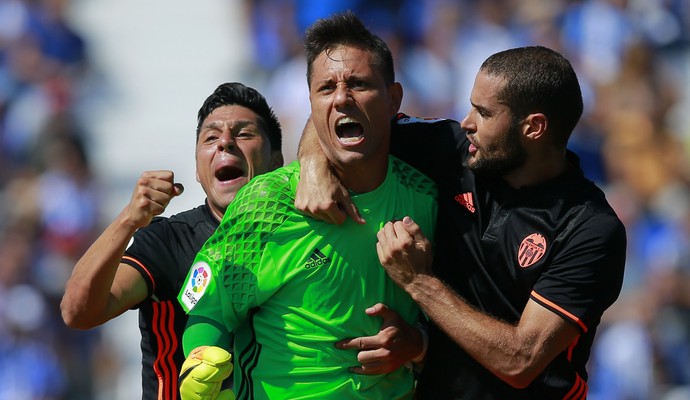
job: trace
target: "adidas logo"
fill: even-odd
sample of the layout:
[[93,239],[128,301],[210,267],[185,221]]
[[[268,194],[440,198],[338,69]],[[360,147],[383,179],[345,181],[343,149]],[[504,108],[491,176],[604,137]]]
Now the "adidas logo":
[[309,259],[304,266],[307,270],[308,269],[316,268],[331,262],[331,259],[323,254],[319,249],[315,249]]
[[454,199],[461,205],[465,207],[466,209],[472,213],[474,213],[476,210],[473,203],[473,199],[471,191],[466,193],[456,195]]

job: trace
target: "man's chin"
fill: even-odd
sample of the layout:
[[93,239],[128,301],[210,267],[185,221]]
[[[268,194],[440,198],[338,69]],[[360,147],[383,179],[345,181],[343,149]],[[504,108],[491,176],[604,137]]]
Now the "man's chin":
[[236,196],[236,192],[232,192],[234,193],[228,193],[221,196],[217,196],[214,200],[220,209],[225,210],[228,206],[234,200]]
[[478,159],[470,155],[464,162],[464,166],[470,170],[476,175],[482,176],[490,178],[500,177],[502,172],[499,167],[496,163],[488,162]]
[[228,203],[235,198],[237,193],[242,187],[246,185],[247,181],[246,179],[242,179],[231,183],[222,183],[216,186],[215,194],[218,199],[224,201],[222,202],[228,201]]

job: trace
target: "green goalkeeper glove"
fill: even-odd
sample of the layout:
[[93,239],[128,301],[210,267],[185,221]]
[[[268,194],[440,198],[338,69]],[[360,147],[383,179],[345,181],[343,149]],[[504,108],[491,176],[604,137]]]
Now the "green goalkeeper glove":
[[182,365],[180,375],[180,392],[182,400],[210,400],[214,399],[227,400],[235,400],[235,394],[229,389],[221,390],[221,383],[230,376],[233,370],[232,355],[224,349],[214,346],[201,346],[194,349],[189,355]]

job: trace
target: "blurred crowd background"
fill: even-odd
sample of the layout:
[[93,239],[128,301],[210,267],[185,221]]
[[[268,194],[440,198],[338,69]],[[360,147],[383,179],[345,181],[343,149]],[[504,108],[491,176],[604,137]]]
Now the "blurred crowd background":
[[[567,55],[578,73],[585,98],[585,113],[569,145],[581,158],[586,174],[606,191],[609,200],[626,225],[629,243],[624,288],[618,301],[605,315],[590,359],[590,400],[690,399],[690,0],[254,0],[227,0],[220,10],[204,17],[203,2],[196,19],[181,12],[174,32],[197,31],[206,24],[224,23],[235,27],[234,34],[218,38],[211,52],[223,54],[231,67],[213,76],[214,84],[200,88],[181,132],[187,161],[153,168],[178,169],[193,177],[193,133],[196,112],[206,95],[223,81],[241,81],[262,91],[275,109],[284,129],[286,161],[293,161],[298,138],[309,111],[301,38],[305,28],[315,19],[343,9],[353,9],[368,26],[387,41],[397,62],[397,78],[406,89],[402,110],[411,115],[463,118],[468,109],[470,88],[481,62],[490,54],[511,47],[541,43]],[[105,121],[131,118],[106,105],[122,92],[103,60],[108,49],[93,38],[104,34],[78,10],[105,6],[105,1],[33,0],[0,0],[0,400],[69,399],[131,399],[139,396],[139,346],[135,311],[128,320],[129,334],[113,323],[87,332],[65,328],[58,309],[64,285],[77,259],[128,199],[139,172],[134,155],[142,147],[153,156],[159,148],[148,143],[149,128],[138,130],[138,120],[129,121],[129,136],[106,135],[127,138],[117,153],[103,148]],[[195,85],[205,74],[190,73],[160,86]],[[129,30],[127,12],[107,17],[122,30]],[[161,30],[153,23],[140,32],[141,41]],[[187,64],[201,66],[209,63],[209,55],[199,54]],[[167,71],[171,66],[151,62],[150,71]],[[148,2],[134,2],[130,10],[133,15]],[[181,43],[196,48],[209,38]],[[151,2],[174,10],[174,2]],[[189,205],[203,201],[200,193]]]

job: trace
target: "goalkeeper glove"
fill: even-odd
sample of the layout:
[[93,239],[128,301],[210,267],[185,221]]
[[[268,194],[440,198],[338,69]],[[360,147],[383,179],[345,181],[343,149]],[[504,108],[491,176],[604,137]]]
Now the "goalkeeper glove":
[[180,392],[182,400],[210,400],[214,399],[227,400],[234,400],[236,395],[229,389],[221,390],[221,383],[230,376],[233,370],[232,355],[224,349],[214,346],[201,346],[194,349],[189,355],[182,365],[180,375]]

